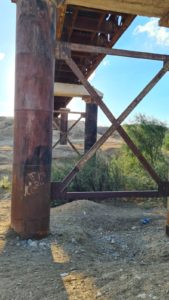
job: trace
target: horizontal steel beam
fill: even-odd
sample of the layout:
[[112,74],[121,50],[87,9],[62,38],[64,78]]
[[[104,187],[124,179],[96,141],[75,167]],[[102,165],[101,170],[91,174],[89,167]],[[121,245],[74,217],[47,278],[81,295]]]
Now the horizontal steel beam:
[[69,110],[70,111],[66,110],[64,111],[60,109],[61,110],[55,110],[52,112],[60,114],[61,113],[73,114],[77,114],[82,116],[85,117],[86,115],[86,113],[84,112],[71,111]]
[[102,199],[119,198],[134,198],[141,198],[153,197],[158,198],[156,197],[161,197],[160,193],[156,190],[149,190],[147,191],[107,191],[101,192],[103,191],[91,192],[67,192],[65,195],[66,199],[69,200],[73,200],[90,199],[94,199],[98,200]]
[[147,59],[151,60],[164,61],[169,60],[169,55],[152,53],[136,51],[126,50],[118,49],[114,49],[102,47],[86,45],[74,43],[66,43],[66,45],[70,50],[80,52],[91,53],[95,53],[108,55],[117,56],[128,57],[142,59]]
[[169,191],[155,190],[143,190],[123,191],[97,191],[77,192],[68,192],[66,191],[62,192],[62,183],[60,182],[51,182],[51,200],[53,200],[62,199],[66,201],[69,200],[94,199],[98,200],[102,199],[121,198],[145,198],[152,197],[150,198],[156,197],[154,198],[162,197],[168,195],[169,195]]

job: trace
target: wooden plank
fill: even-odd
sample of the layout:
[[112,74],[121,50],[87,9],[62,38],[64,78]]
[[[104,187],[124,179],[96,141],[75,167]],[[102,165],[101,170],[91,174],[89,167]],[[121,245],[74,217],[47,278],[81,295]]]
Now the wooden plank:
[[[105,20],[102,25],[101,24],[99,30],[98,27],[98,21],[97,19],[81,16],[79,16],[76,21],[73,25],[73,30],[76,30],[90,32],[94,32],[94,33],[99,31],[100,33],[111,34],[113,30],[112,26],[110,24],[108,27],[108,24]],[[65,21],[65,26],[70,27],[71,27],[72,20],[71,19],[67,19],[67,21]]]
[[167,0],[148,0],[150,1],[144,0],[103,0],[105,1],[99,0],[66,0],[67,5],[68,4],[86,7],[97,9],[105,10],[107,11],[127,13],[131,14],[138,15],[153,17],[162,17],[169,9],[169,1]]
[[[112,48],[114,45],[119,39],[130,25],[134,19],[136,17],[132,15],[128,15],[124,18],[122,26],[120,26],[113,36],[111,40],[106,46],[108,48]],[[88,70],[86,78],[90,78],[89,77],[98,66],[104,58],[105,56],[105,54],[99,54],[96,59]]]
[[169,27],[169,10],[167,14],[166,14],[160,19],[159,24],[160,26]]
[[[74,84],[70,84],[66,83],[55,82],[54,85],[54,96],[69,97],[81,97],[90,96],[89,92],[87,91],[83,85]],[[103,93],[99,92],[101,91],[96,90],[100,97],[103,97]]]
[[62,34],[63,26],[65,18],[66,11],[67,5],[63,4],[65,5],[59,5],[61,6],[57,7],[57,18],[56,33],[56,39],[60,40]]

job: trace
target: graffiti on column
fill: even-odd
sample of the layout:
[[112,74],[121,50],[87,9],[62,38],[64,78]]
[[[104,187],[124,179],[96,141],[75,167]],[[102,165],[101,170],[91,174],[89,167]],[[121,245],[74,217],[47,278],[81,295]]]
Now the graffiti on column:
[[44,185],[45,183],[49,181],[49,179],[50,169],[49,171],[51,159],[50,151],[49,147],[45,146],[37,146],[34,150],[33,154],[27,159],[24,165],[24,175],[25,181],[24,179],[25,184],[24,189],[24,197],[29,196],[38,192],[38,189]]

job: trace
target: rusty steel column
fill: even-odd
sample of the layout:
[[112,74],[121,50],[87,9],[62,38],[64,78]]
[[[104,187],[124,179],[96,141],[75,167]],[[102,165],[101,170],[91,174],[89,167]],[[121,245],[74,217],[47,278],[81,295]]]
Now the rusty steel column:
[[85,128],[85,134],[84,149],[85,153],[94,145],[97,140],[97,116],[98,108],[97,104],[91,103],[86,103],[86,111]]
[[64,109],[62,113],[61,111],[60,124],[60,144],[62,145],[66,145],[67,143],[68,126],[68,114],[69,110]]
[[55,29],[56,20],[55,19],[55,9],[49,0],[18,0],[17,5],[16,50],[16,68],[15,101],[14,143],[13,178],[12,193],[11,226],[22,238],[41,238],[47,235],[49,230],[50,202],[50,186],[51,164],[52,130],[52,122],[54,78],[54,51]]
[[169,236],[169,197],[167,197],[167,213],[166,226],[166,235]]

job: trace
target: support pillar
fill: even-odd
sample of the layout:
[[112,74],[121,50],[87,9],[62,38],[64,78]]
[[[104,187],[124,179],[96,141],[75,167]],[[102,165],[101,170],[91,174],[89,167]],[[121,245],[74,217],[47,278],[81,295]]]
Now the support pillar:
[[85,128],[85,140],[84,145],[85,153],[94,145],[97,140],[97,116],[98,108],[97,104],[91,103],[86,103],[86,111]]
[[16,50],[16,73],[15,96],[14,146],[13,175],[12,196],[11,219],[11,226],[22,238],[41,238],[47,235],[49,230],[50,200],[50,185],[51,165],[52,143],[52,123],[53,101],[54,79],[54,51],[55,29],[56,20],[55,19],[55,12],[56,8],[52,5],[52,1],[44,0],[18,0],[17,5]]
[[61,113],[60,124],[60,143],[61,145],[65,145],[67,144],[67,140],[68,126],[68,114],[69,110],[64,109]]
[[167,197],[167,213],[166,226],[166,235],[169,236],[169,197]]

